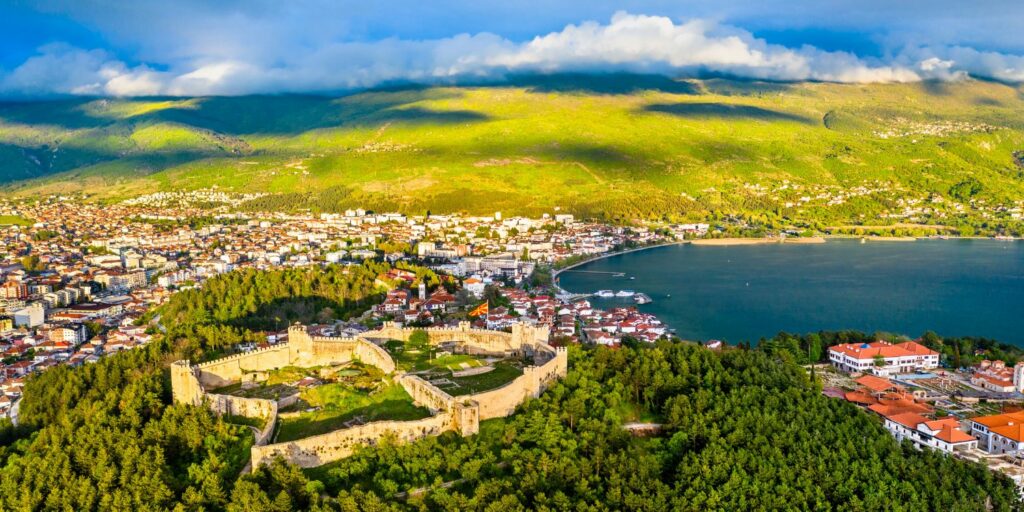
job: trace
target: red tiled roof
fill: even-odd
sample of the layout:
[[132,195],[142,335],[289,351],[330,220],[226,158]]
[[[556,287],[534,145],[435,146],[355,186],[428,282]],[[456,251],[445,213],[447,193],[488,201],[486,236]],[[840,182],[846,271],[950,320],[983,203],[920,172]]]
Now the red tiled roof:
[[843,353],[850,357],[857,359],[871,359],[877,356],[888,358],[918,355],[916,356],[935,355],[939,354],[915,342],[906,342],[894,345],[884,341],[877,341],[869,344],[850,344],[836,345],[830,348],[830,350]]
[[903,388],[887,379],[871,375],[864,375],[854,381],[874,392],[882,392],[891,389],[901,389]]

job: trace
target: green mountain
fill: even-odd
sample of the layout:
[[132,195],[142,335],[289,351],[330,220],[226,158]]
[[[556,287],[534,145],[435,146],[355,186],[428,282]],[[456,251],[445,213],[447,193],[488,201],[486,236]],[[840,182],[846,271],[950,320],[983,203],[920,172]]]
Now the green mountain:
[[564,76],[518,78],[499,86],[412,88],[374,91],[340,97],[281,96],[133,99],[84,99],[0,104],[0,179],[8,193],[19,195],[81,191],[102,199],[117,199],[159,191],[208,189],[276,194],[256,201],[251,207],[338,209],[355,206],[385,209],[482,212],[537,213],[557,207],[585,215],[630,218],[695,218],[732,213],[827,222],[880,218],[936,194],[967,204],[1008,205],[1024,196],[1024,173],[1014,153],[1024,149],[1024,91],[1019,87],[983,81],[904,84],[759,83],[722,80],[676,80],[634,75]]

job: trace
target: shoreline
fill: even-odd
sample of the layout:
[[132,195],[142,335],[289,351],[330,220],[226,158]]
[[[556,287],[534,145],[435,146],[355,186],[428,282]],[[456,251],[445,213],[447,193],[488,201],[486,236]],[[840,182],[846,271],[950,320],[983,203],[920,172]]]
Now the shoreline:
[[[920,239],[929,240],[936,238],[930,237],[904,237],[837,235],[824,235],[809,237],[763,238],[746,238],[740,237],[718,238],[703,238],[674,241],[601,254],[559,269],[552,269],[551,280],[557,294],[574,295],[587,295],[572,293],[558,285],[558,277],[562,272],[576,268],[592,262],[620,255],[657,248],[688,244],[696,246],[713,246],[718,247],[781,244],[806,245],[822,244],[832,240],[855,240],[859,239],[871,242],[914,242]],[[958,236],[948,236],[940,240],[987,240],[1008,242],[1013,241],[1024,241],[1024,237],[1013,240],[999,240],[991,237],[975,236],[962,237]]]

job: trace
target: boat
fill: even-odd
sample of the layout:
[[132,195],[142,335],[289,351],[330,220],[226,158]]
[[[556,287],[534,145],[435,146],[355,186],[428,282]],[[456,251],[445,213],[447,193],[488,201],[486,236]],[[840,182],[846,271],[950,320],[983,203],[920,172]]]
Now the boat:
[[638,304],[648,304],[654,301],[651,297],[643,293],[637,293],[633,298],[634,302]]
[[615,294],[616,297],[631,297],[635,295],[635,292],[632,290],[621,290],[616,293]]
[[607,298],[614,297],[615,295],[614,291],[608,290],[598,290],[594,295],[598,297]]

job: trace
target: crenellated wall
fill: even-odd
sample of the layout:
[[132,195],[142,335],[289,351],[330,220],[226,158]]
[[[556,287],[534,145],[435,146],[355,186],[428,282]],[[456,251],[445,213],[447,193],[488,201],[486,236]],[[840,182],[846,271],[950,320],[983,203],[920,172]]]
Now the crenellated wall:
[[285,443],[267,444],[276,424],[279,407],[296,397],[285,397],[281,402],[208,393],[206,389],[214,389],[239,382],[248,374],[290,366],[312,366],[333,365],[354,360],[377,367],[389,375],[396,372],[395,363],[386,351],[369,339],[397,339],[405,341],[418,329],[401,327],[393,323],[353,338],[311,336],[306,328],[298,325],[289,327],[289,343],[231,356],[194,366],[187,361],[179,361],[170,365],[174,402],[198,405],[205,404],[217,413],[264,418],[266,422],[251,453],[253,468],[271,457],[280,456],[303,467],[310,467],[349,456],[359,444],[376,444],[383,435],[394,435],[398,442],[408,442],[454,429],[464,436],[478,434],[480,420],[510,415],[524,399],[538,396],[552,381],[565,375],[567,368],[567,354],[564,348],[553,348],[547,345],[548,329],[521,324],[514,325],[511,333],[470,328],[470,323],[463,322],[456,328],[425,328],[432,344],[455,341],[461,351],[478,354],[531,356],[539,366],[526,366],[523,375],[501,388],[468,396],[455,397],[417,376],[399,374],[394,377],[418,404],[434,412],[432,417],[414,421],[386,421],[371,423]]
[[453,341],[459,344],[467,353],[503,355],[522,354],[525,348],[532,347],[539,343],[546,344],[549,332],[546,328],[514,323],[511,333],[472,328],[470,322],[460,322],[457,328],[421,328],[401,327],[398,323],[388,322],[379,330],[365,333],[361,336],[368,338],[394,339],[408,341],[411,335],[418,330],[425,331],[432,345]]

